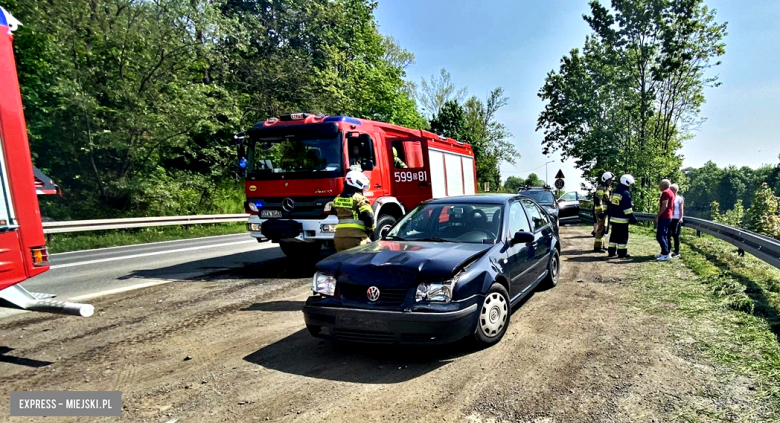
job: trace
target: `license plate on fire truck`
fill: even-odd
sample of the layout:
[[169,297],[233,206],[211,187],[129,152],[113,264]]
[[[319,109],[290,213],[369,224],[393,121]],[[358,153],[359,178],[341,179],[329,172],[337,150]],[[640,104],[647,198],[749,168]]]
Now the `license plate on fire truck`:
[[282,218],[282,212],[278,210],[261,210],[260,215],[261,218]]

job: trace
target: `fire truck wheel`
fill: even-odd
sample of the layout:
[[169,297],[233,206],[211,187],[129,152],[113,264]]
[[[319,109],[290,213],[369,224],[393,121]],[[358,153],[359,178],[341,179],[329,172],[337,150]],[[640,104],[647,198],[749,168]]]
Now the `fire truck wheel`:
[[386,234],[395,224],[397,220],[394,216],[383,214],[385,215],[380,215],[378,219],[377,218],[376,229],[372,236],[372,241],[376,241]]
[[309,259],[316,256],[321,249],[322,243],[318,241],[309,243],[295,242],[280,242],[280,247],[282,251],[287,257],[295,259]]

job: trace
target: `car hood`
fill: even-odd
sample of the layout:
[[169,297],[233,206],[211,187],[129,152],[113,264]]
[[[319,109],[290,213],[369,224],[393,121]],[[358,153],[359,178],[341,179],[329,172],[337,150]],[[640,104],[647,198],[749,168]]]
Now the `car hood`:
[[491,244],[472,244],[464,243],[380,241],[338,253],[317,263],[317,270],[337,275],[337,282],[368,286],[393,287],[413,287],[421,282],[447,278],[454,274],[460,267],[483,254],[495,245]]

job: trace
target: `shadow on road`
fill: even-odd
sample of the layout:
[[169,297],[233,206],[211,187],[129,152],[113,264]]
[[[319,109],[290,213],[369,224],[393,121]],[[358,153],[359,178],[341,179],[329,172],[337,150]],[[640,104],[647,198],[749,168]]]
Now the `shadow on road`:
[[320,379],[367,384],[394,384],[414,379],[446,365],[458,357],[472,353],[476,350],[466,342],[434,347],[407,347],[380,345],[346,344],[323,340],[311,336],[305,328],[283,339],[244,357],[245,361],[281,372]]
[[240,310],[242,311],[257,311],[278,312],[301,311],[304,304],[304,301],[269,301],[271,302],[260,303],[256,303]]
[[563,256],[578,256],[592,253],[593,252],[592,248],[587,250],[565,250],[560,254]]
[[601,255],[597,255],[599,256],[584,256],[570,257],[566,259],[566,261],[579,262],[585,263],[606,261],[608,257]]
[[289,279],[310,278],[314,272],[314,264],[331,253],[325,250],[311,260],[305,261],[294,261],[284,256],[279,249],[265,249],[256,251],[250,251],[188,262],[160,268],[136,270],[117,279],[123,280],[135,278],[164,279],[174,279],[190,281],[238,279]]
[[29,367],[38,368],[45,367],[53,363],[51,362],[38,360],[21,357],[11,356],[7,355],[8,352],[13,351],[13,348],[2,346],[0,346],[0,362],[24,366]]

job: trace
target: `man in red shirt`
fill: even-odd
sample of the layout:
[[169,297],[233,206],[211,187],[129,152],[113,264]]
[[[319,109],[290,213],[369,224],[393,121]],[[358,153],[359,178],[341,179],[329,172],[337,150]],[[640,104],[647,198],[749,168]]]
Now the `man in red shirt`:
[[661,194],[659,204],[659,210],[657,215],[654,219],[657,231],[656,238],[660,245],[661,249],[661,253],[655,256],[658,261],[668,261],[671,259],[667,233],[673,216],[675,195],[670,189],[671,182],[667,179],[663,179],[660,183]]

